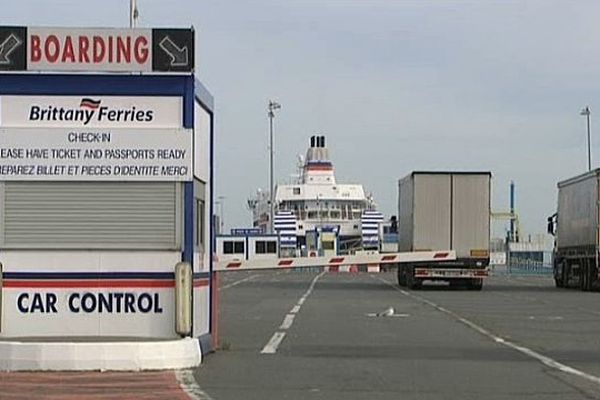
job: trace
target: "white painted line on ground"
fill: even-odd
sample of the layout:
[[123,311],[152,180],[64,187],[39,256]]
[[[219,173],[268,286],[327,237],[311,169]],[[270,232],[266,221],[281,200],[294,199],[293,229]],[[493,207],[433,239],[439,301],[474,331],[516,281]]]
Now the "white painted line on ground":
[[279,329],[284,330],[286,330],[290,328],[293,323],[295,315],[296,314],[287,314],[284,319]]
[[[311,294],[318,279],[326,273],[324,271],[314,277],[308,289],[299,300],[297,303],[284,318],[282,323],[279,328],[281,330],[288,330],[292,326],[295,316],[299,311],[302,305],[306,300],[310,294]],[[284,337],[287,333],[279,331],[274,333],[274,334],[269,341],[263,348],[261,351],[261,354],[275,354]]]
[[219,290],[224,290],[233,287],[242,283],[245,282],[249,281],[259,276],[260,275],[252,275],[245,278],[239,280],[227,285],[221,287]]
[[[396,317],[405,318],[410,316],[410,314],[391,314],[393,315],[385,316],[385,318]],[[364,314],[368,317],[383,317],[378,313],[366,313],[368,314]]]
[[213,400],[209,395],[202,390],[196,381],[192,370],[186,369],[188,370],[176,370],[175,375],[181,389],[193,400]]
[[378,277],[376,278],[390,286],[404,295],[434,308],[439,311],[448,315],[479,333],[498,343],[510,348],[538,361],[550,368],[566,373],[574,375],[594,383],[600,385],[600,377],[595,376],[561,363],[553,359],[524,346],[518,345],[491,332],[454,312],[447,309],[429,300],[406,291],[397,287],[392,283],[382,278]]
[[285,332],[275,332],[274,334],[269,341],[264,347],[261,352],[261,354],[275,354],[277,350],[278,347],[284,338],[286,334]]

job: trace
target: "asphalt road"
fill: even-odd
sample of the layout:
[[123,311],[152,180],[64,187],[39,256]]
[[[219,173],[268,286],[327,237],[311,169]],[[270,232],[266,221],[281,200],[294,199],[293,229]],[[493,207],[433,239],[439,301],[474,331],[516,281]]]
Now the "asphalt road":
[[[537,276],[496,276],[489,278],[481,292],[436,287],[412,292],[398,288],[393,273],[377,274],[320,273],[314,272],[250,272],[225,274],[221,280],[221,349],[207,357],[194,376],[207,397],[217,400],[238,399],[600,399],[600,294],[554,288],[550,278]],[[394,309],[394,316],[371,316],[390,308]]]

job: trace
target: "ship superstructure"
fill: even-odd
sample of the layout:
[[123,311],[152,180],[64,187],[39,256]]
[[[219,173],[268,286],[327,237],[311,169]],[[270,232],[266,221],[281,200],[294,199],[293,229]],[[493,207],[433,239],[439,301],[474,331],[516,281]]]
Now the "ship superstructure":
[[[361,218],[365,210],[374,209],[374,203],[371,196],[367,196],[362,184],[341,184],[336,181],[333,164],[330,159],[324,136],[311,136],[309,145],[299,178],[295,183],[277,185],[275,192],[275,208],[277,212],[290,212],[296,217],[297,246],[301,246],[305,244],[307,232],[323,229],[332,229],[336,232],[340,242],[340,248],[360,247],[362,231]],[[269,228],[269,193],[259,191],[256,197],[248,202],[253,214],[253,226],[263,228],[266,233]]]

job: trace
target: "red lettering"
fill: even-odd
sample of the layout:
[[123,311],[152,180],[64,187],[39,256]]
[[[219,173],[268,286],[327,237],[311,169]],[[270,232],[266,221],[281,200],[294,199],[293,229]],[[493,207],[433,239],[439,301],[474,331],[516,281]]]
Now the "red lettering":
[[58,60],[60,53],[60,46],[58,38],[54,35],[49,35],[46,39],[44,47],[44,55],[48,62],[54,63]]
[[144,36],[140,36],[136,38],[134,45],[134,52],[135,60],[140,64],[144,64],[147,60],[149,56],[148,41]]
[[105,44],[103,38],[98,36],[94,36],[93,39],[93,62],[95,63],[99,63],[103,61],[105,54]]
[[38,62],[41,60],[42,52],[41,54],[40,41],[41,43],[40,38],[38,35],[31,35],[30,50],[31,48],[30,58],[32,62]]
[[75,62],[75,58],[73,46],[71,36],[67,36],[65,39],[63,52],[61,61],[64,63],[64,62],[69,61],[74,63]]
[[131,62],[131,40],[130,36],[127,36],[125,42],[122,37],[117,37],[117,63],[121,63],[123,58],[127,64]]
[[82,63],[88,63],[90,62],[88,54],[89,42],[89,41],[88,37],[84,36],[79,36],[79,62]]
[[113,62],[113,38],[114,37],[110,36],[108,38],[108,62],[111,63]]

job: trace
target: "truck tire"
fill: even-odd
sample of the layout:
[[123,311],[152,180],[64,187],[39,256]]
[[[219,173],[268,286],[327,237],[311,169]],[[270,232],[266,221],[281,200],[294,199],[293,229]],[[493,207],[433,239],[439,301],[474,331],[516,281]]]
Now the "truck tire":
[[477,278],[476,278],[468,281],[467,286],[468,289],[471,290],[477,291],[481,291],[483,287],[483,279]]
[[407,282],[406,281],[406,271],[405,273],[406,266],[400,264],[397,269],[397,274],[398,282],[399,286],[403,287],[406,286]]
[[556,254],[554,254],[553,267],[553,274],[555,285],[558,288],[563,288],[564,286],[564,282],[562,278],[562,268],[560,260],[556,257]]
[[422,284],[422,280],[418,278],[415,278],[414,273],[414,266],[409,266],[405,269],[406,273],[405,275],[406,283],[407,287],[412,290],[418,289],[421,288]]
[[587,265],[586,261],[582,260],[582,262],[580,262],[579,269],[579,289],[582,291],[586,291],[587,273],[586,269]]
[[564,284],[561,277],[560,279],[558,278],[553,279],[555,280],[555,286],[558,288],[564,288]]
[[591,264],[588,260],[584,260],[581,266],[580,272],[581,276],[580,277],[580,289],[583,291],[591,291],[592,287],[592,271]]

